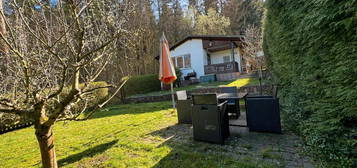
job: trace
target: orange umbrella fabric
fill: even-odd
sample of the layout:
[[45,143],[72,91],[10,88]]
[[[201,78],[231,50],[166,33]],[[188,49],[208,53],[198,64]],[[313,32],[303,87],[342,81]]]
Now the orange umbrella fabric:
[[165,84],[170,84],[174,82],[177,78],[175,71],[175,69],[172,63],[168,41],[167,41],[165,36],[164,33],[160,41],[160,66],[159,79]]

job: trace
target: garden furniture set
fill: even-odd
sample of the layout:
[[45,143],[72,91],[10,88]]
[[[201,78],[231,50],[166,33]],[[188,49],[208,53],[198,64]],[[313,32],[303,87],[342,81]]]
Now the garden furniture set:
[[247,125],[243,125],[244,127],[248,127],[250,131],[277,133],[281,133],[280,115],[279,106],[279,100],[276,95],[276,87],[273,88],[273,95],[267,96],[254,96],[246,93],[242,94],[238,94],[236,87],[220,87],[220,93],[204,93],[188,95],[186,91],[177,91],[177,104],[178,124],[193,124],[193,136],[194,140],[220,144],[224,144],[225,139],[230,136],[229,126],[238,126],[229,124],[229,119],[238,119],[240,116],[240,109],[239,100],[244,98],[246,115],[246,121]]

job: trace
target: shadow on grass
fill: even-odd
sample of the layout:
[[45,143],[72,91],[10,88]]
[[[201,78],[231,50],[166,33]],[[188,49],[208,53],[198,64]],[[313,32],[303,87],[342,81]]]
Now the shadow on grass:
[[72,155],[69,156],[58,161],[58,163],[59,167],[66,166],[66,165],[74,163],[81,160],[82,159],[86,157],[92,157],[95,155],[100,154],[104,152],[109,149],[119,141],[117,140],[115,140],[110,142],[98,145],[92,148],[86,150],[82,152]]
[[229,160],[229,157],[226,157],[221,153],[222,147],[221,145],[193,141],[192,130],[192,125],[183,124],[179,125],[173,125],[151,133],[148,135],[154,136],[158,136],[167,140],[158,146],[158,149],[162,147],[167,146],[172,149],[169,154],[168,154],[152,167],[155,168],[168,168],[175,167],[179,168],[210,167],[222,167],[223,162]]
[[115,105],[107,107],[101,110],[99,110],[90,118],[92,119],[108,117],[112,117],[112,116],[129,114],[133,115],[145,113],[149,113],[162,110],[167,110],[170,108],[172,108],[170,102],[156,102],[152,103],[143,103],[131,104],[127,104]]
[[[194,141],[192,131],[192,125],[180,124],[182,125],[173,125],[156,131],[149,134],[151,136],[158,136],[166,140],[165,142],[159,145],[158,148],[164,147],[168,147],[172,150],[168,154],[159,160],[152,168],[169,168],[173,167],[182,168],[209,167],[235,167],[250,168],[263,167],[267,168],[280,167],[272,162],[267,162],[264,160],[256,160],[256,156],[257,152],[251,148],[242,149],[242,142],[237,140],[241,139],[238,134],[232,135],[226,140],[225,145],[214,144],[210,143]],[[254,146],[260,144],[255,142],[248,142],[248,144]],[[264,135],[261,139],[265,139]]]

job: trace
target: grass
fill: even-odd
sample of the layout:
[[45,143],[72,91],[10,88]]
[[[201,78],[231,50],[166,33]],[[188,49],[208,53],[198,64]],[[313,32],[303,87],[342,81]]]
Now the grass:
[[[219,82],[220,81],[205,83],[201,83],[193,85],[186,86],[177,88],[174,88],[174,91],[178,91],[183,90],[191,91],[198,88],[206,88],[224,86],[233,86],[237,87],[250,86],[259,85],[259,80],[256,78],[242,78],[233,81],[229,81]],[[156,96],[168,94],[170,93],[170,90],[165,90],[163,91],[157,91],[143,94],[139,94],[130,96],[131,97],[151,96]]]
[[[54,129],[55,139],[55,145],[59,167],[129,167],[133,168],[140,167],[151,167],[155,168],[168,167],[181,167],[185,168],[196,167],[210,168],[217,167],[240,167],[244,168],[265,167],[275,167],[269,163],[250,161],[233,157],[235,151],[226,151],[225,146],[196,142],[192,141],[192,133],[186,131],[192,130],[189,125],[181,127],[176,125],[177,121],[176,112],[170,109],[170,102],[160,102],[156,103],[118,105],[109,107],[95,114],[94,118],[90,120],[79,122],[61,122],[57,123]],[[34,130],[32,127],[0,135],[0,167],[41,167],[40,156],[37,142],[34,134]]]
[[272,148],[270,147],[268,147],[261,150],[261,156],[264,158],[274,159],[278,160],[282,160],[282,156],[279,154],[274,153]]

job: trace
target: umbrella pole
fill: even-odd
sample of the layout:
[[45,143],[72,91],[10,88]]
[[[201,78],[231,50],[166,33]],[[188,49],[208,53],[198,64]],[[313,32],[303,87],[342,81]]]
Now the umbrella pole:
[[171,85],[171,89],[172,101],[173,108],[176,108],[175,105],[174,90],[173,89],[173,83],[169,84]]

